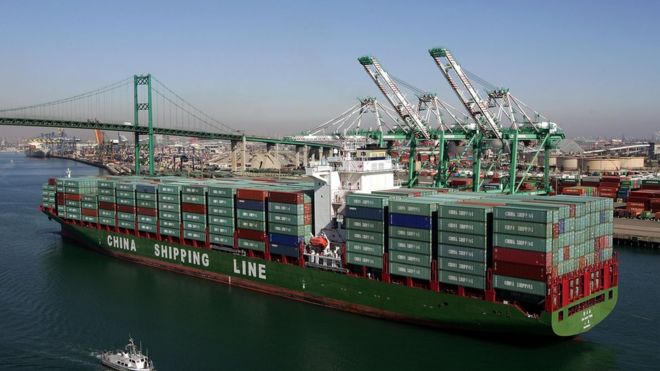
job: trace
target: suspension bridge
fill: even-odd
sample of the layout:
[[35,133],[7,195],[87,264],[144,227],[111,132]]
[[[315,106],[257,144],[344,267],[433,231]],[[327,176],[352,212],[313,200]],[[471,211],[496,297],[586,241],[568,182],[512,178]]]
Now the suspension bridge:
[[[154,135],[189,137],[204,139],[229,141],[231,145],[232,168],[236,171],[237,157],[242,156],[245,167],[246,143],[261,143],[266,145],[269,152],[278,145],[295,146],[297,153],[303,156],[305,163],[311,149],[318,149],[319,157],[330,149],[337,146],[332,143],[317,143],[313,141],[298,141],[285,138],[272,138],[246,134],[223,123],[205,113],[173,91],[154,76],[148,74],[134,76],[100,88],[67,98],[44,103],[4,109],[0,109],[0,125],[11,126],[84,129],[134,133],[135,159],[140,159],[140,136],[148,136],[148,156],[149,174],[154,175]],[[135,160],[135,173],[140,174],[140,160]]]

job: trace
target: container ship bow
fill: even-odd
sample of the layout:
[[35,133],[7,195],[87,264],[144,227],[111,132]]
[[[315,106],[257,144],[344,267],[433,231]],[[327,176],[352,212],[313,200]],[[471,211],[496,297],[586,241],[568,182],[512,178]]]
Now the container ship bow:
[[319,175],[279,181],[240,179],[209,180],[172,177],[94,177],[51,179],[43,186],[42,211],[61,225],[62,234],[89,248],[125,260],[274,295],[376,317],[436,327],[474,331],[527,334],[568,338],[586,332],[604,320],[614,308],[618,297],[618,263],[612,247],[612,200],[607,198],[566,196],[513,196],[432,189],[399,189],[371,190],[370,194],[345,192],[340,194]]

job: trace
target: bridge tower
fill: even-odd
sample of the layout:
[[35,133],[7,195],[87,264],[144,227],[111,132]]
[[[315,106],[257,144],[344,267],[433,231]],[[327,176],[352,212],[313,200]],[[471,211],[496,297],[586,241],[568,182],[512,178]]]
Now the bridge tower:
[[[135,142],[135,174],[140,175],[140,150],[139,137],[140,135],[138,130],[139,122],[139,111],[148,111],[148,145],[149,167],[149,175],[154,176],[154,151],[153,128],[152,84],[151,74],[147,74],[145,75],[134,75],[134,125],[136,129],[134,138]],[[147,86],[147,102],[140,102],[139,90],[138,86]]]

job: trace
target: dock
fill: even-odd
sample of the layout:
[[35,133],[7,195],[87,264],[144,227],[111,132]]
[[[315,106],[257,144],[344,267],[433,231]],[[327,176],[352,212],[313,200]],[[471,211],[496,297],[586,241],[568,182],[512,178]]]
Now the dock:
[[656,221],[635,219],[615,218],[614,221],[614,232],[613,237],[617,246],[636,246],[643,247],[660,248],[660,222]]

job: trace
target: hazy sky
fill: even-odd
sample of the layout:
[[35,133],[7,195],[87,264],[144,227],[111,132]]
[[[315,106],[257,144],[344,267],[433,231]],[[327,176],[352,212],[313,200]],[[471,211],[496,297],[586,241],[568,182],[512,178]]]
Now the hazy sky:
[[[0,107],[30,104],[62,98],[99,87],[139,73],[151,73],[181,95],[215,117],[231,126],[262,134],[287,134],[315,126],[354,105],[357,97],[374,96],[386,102],[355,58],[365,54],[375,55],[389,72],[423,89],[436,92],[445,100],[456,102],[444,79],[427,52],[428,47],[445,46],[453,51],[460,64],[496,85],[509,87],[512,93],[564,128],[569,135],[607,135],[646,136],[660,129],[660,114],[655,111],[660,94],[660,1],[485,1],[397,1],[299,1],[178,1],[4,1],[0,3],[0,48]],[[17,137],[36,132],[0,126],[0,136]]]

